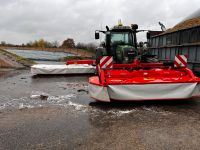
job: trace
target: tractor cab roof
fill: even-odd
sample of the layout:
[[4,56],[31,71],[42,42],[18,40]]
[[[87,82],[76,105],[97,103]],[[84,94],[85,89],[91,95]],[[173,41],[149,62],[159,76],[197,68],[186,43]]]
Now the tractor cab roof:
[[119,26],[115,26],[110,30],[112,31],[117,32],[121,32],[130,31],[128,32],[132,31],[131,27],[129,26],[121,26],[117,25]]

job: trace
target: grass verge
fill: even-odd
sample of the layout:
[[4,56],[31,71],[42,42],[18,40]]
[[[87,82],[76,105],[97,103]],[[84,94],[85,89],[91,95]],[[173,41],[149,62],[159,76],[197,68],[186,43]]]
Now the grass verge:
[[14,54],[2,49],[0,49],[0,54],[2,54],[6,56],[12,60],[14,60],[19,63],[27,67],[29,67],[33,65],[34,64],[36,64],[34,61],[24,58],[15,54]]

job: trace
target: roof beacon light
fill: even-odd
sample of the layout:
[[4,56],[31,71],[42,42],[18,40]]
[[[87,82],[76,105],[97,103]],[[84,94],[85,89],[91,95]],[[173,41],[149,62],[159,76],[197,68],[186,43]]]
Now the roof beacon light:
[[121,19],[119,19],[118,22],[118,26],[123,26]]

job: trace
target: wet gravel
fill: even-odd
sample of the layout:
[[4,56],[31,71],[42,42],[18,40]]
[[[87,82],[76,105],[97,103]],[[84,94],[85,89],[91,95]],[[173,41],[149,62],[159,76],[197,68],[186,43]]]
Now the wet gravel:
[[200,145],[200,102],[198,99],[178,101],[156,101],[116,103],[99,103],[90,98],[88,94],[88,76],[38,76],[32,77],[29,70],[0,70],[0,150],[9,149],[99,149],[187,149],[199,149]]

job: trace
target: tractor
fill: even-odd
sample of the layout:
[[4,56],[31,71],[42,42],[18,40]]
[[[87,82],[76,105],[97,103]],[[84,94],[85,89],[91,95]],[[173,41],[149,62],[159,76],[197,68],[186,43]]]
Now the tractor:
[[96,63],[98,64],[101,57],[102,56],[108,55],[109,56],[113,56],[113,63],[120,64],[125,64],[132,63],[135,58],[139,56],[139,52],[137,48],[137,40],[136,35],[138,27],[137,23],[130,26],[123,26],[122,24],[118,24],[120,25],[114,26],[111,30],[107,25],[106,27],[106,31],[96,30],[95,33],[95,39],[99,39],[100,36],[99,35],[100,32],[104,34],[105,34],[105,42],[102,43],[102,47],[98,47],[96,50]]
[[97,75],[89,78],[89,92],[91,97],[98,101],[106,102],[119,101],[133,101],[156,100],[164,100],[187,99],[198,96],[200,96],[200,92],[199,87],[200,79],[194,76],[191,70],[187,68],[187,55],[176,55],[174,62],[159,62],[154,59],[155,56],[147,53],[141,52],[137,44],[136,34],[139,32],[145,30],[137,30],[139,26],[135,24],[130,27],[119,24],[118,26],[114,26],[111,30],[107,25],[106,27],[106,31],[95,30],[95,38],[99,40],[99,34],[100,32],[105,34],[105,43],[101,44],[103,46],[96,49],[96,61]]

